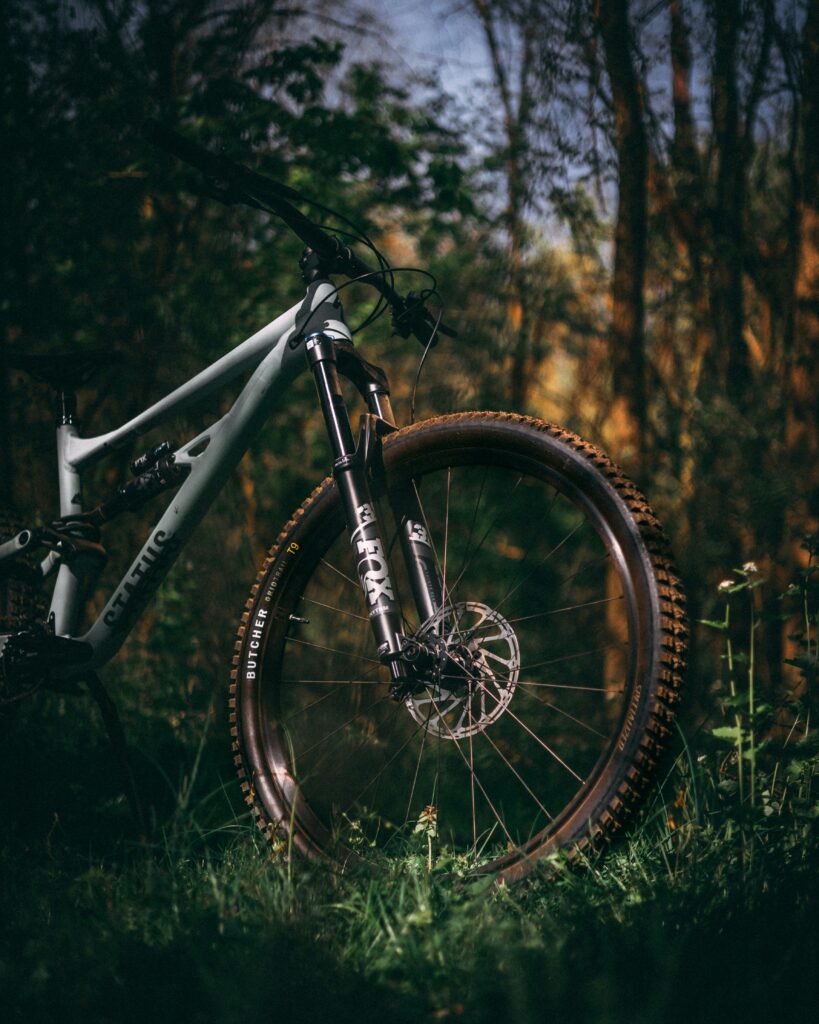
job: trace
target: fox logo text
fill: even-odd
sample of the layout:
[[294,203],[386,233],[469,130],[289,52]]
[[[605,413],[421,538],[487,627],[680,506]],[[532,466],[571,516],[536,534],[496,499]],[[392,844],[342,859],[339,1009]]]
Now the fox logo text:
[[427,530],[421,524],[410,520],[408,524],[410,528],[409,535],[410,540],[424,545],[428,547],[430,546]]
[[357,507],[357,513],[362,527],[374,522],[375,518],[372,507],[369,503],[365,503]]
[[376,538],[371,540],[358,540],[357,549],[361,557],[358,566],[358,570],[370,604],[374,605],[381,596],[394,601],[394,595],[389,577],[387,565],[380,540]]

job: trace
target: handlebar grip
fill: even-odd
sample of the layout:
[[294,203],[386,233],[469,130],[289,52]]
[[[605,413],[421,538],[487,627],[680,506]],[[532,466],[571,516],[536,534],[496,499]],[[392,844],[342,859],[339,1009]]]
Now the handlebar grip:
[[149,120],[143,123],[143,133],[149,141],[211,177],[222,179],[232,184],[241,185],[251,188],[258,193],[277,198],[298,201],[302,198],[297,191],[287,186],[257,174],[223,155],[217,155],[154,120]]
[[[305,244],[323,256],[332,259],[343,256],[343,271],[352,277],[365,276],[392,306],[394,310],[407,310],[406,300],[390,286],[380,272],[371,267],[295,208],[289,200],[298,201],[304,199],[297,191],[254,172],[223,155],[216,155],[155,120],[143,122],[142,132],[149,141],[220,183],[224,183],[235,191],[236,200],[252,203],[256,199],[261,199],[284,221]],[[423,345],[428,343],[434,323],[425,318],[426,311],[419,311],[421,317],[410,323],[408,333],[412,332]],[[438,327],[438,333],[457,338],[455,330],[442,323]]]
[[225,156],[217,156],[187,139],[156,121],[145,121],[142,127],[142,133],[150,142],[210,177],[225,180],[232,183],[235,178],[236,165]]
[[253,172],[223,155],[216,155],[155,121],[145,122],[143,130],[150,141],[211,178],[225,183],[234,190],[236,199],[245,202],[261,199],[284,221],[305,244],[325,256],[332,257],[337,251],[336,241],[293,206],[288,199],[301,200],[300,194],[294,190]]

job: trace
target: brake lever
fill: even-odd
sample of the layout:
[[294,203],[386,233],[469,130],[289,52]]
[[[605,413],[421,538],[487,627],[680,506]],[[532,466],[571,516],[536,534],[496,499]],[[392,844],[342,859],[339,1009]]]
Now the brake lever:
[[412,333],[423,346],[431,343],[431,347],[435,347],[441,334],[454,338],[458,336],[456,330],[439,321],[426,307],[421,292],[410,291],[404,300],[404,308],[397,310],[393,306],[392,317],[392,324],[393,334],[406,338]]
[[416,334],[428,315],[419,293],[410,291],[405,297],[401,298],[401,306],[397,307],[393,302],[391,320],[393,334],[406,339],[412,334]]

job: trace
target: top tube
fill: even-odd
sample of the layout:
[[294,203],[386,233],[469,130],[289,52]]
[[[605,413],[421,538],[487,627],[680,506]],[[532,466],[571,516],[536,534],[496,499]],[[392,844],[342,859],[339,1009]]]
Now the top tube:
[[[301,309],[302,303],[295,305],[205,369],[123,425],[105,434],[90,438],[83,438],[73,434],[68,441],[65,459],[72,468],[78,470],[94,463],[107,452],[125,444],[131,439],[144,433],[170,415],[211,394],[226,383],[248,370],[254,369],[282,338],[289,340],[295,329],[297,315]],[[332,285],[328,283],[316,289],[313,305],[316,305],[332,291]]]

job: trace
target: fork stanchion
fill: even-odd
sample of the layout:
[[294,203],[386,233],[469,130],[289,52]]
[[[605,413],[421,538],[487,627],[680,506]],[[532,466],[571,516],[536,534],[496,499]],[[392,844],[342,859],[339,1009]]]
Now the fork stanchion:
[[396,598],[368,480],[366,460],[356,448],[336,368],[336,355],[332,337],[324,332],[309,336],[305,346],[309,364],[315,380],[329,438],[333,460],[333,475],[342,499],[352,548],[381,662],[389,668],[393,684],[403,680],[405,672],[401,656],[403,631],[401,610]]

